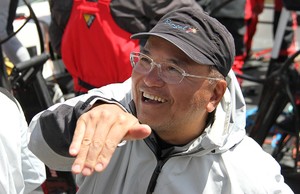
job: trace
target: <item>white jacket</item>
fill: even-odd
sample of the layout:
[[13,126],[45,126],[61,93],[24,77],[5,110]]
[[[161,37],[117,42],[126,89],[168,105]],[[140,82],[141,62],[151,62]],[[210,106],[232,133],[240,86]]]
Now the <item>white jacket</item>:
[[4,94],[0,92],[0,121],[1,125],[0,130],[0,194],[25,194],[29,193],[42,184],[46,178],[45,165],[28,149],[27,144],[29,139],[28,126],[21,108],[17,101],[13,101]]
[[[122,146],[118,147],[106,170],[101,173],[95,173],[89,177],[78,176],[76,180],[79,186],[78,193],[137,194],[149,193],[164,194],[195,194],[203,193],[210,194],[215,193],[219,194],[264,193],[293,193],[285,183],[278,163],[253,140],[245,135],[245,103],[240,88],[232,71],[227,78],[228,88],[216,112],[216,119],[213,125],[205,129],[204,133],[184,147],[175,147],[161,152],[157,148],[153,134],[144,140],[130,141]],[[30,127],[34,130],[30,142],[30,149],[51,168],[59,170],[69,170],[74,159],[68,155],[68,146],[71,140],[76,120],[82,113],[88,110],[95,101],[100,100],[116,103],[120,102],[127,111],[134,113],[134,107],[130,93],[131,79],[122,84],[116,84],[93,90],[87,95],[75,98],[62,104],[58,104],[34,117]]]

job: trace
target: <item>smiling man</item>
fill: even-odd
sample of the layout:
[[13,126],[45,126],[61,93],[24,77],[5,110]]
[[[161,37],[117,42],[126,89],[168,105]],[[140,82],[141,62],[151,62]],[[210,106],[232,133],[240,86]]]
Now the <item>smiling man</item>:
[[[131,60],[133,64],[134,70],[132,74],[133,90],[133,98],[135,105],[138,120],[142,123],[148,124],[165,142],[176,145],[184,145],[200,135],[205,127],[208,113],[213,112],[215,108],[221,99],[226,89],[226,82],[223,77],[213,66],[207,65],[201,65],[189,58],[182,50],[163,38],[154,35],[150,36],[143,50],[139,53],[131,53]],[[193,75],[185,74],[192,71]]]
[[130,59],[133,67],[132,78],[121,84],[114,84],[90,91],[88,94],[71,99],[63,104],[57,104],[34,117],[30,125],[33,131],[29,147],[49,167],[58,170],[71,170],[77,175],[78,193],[111,193],[116,194],[167,193],[171,194],[188,193],[231,193],[293,193],[284,181],[279,164],[256,143],[245,134],[245,103],[237,81],[231,69],[235,53],[233,39],[224,26],[200,10],[188,8],[183,8],[166,14],[150,32],[136,34],[131,38],[148,40],[141,52],[131,52]]

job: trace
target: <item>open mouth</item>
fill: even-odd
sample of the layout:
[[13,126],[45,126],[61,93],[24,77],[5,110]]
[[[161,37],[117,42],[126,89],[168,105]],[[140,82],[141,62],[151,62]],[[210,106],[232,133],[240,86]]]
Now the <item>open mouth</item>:
[[142,93],[143,99],[141,99],[145,102],[150,102],[163,103],[167,101],[167,100],[162,98],[158,96],[155,96],[144,92]]

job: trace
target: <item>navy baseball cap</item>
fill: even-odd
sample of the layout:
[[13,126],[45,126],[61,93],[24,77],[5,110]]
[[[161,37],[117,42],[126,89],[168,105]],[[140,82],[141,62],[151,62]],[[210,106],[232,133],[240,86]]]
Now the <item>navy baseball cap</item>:
[[163,16],[153,28],[149,32],[145,32],[134,34],[130,37],[133,39],[142,39],[147,38],[150,36],[155,36],[160,37],[172,43],[181,50],[194,61],[197,63],[205,65],[214,65],[219,72],[225,77],[226,77],[232,66],[234,60],[235,52],[234,40],[232,36],[224,26],[219,22],[200,9],[187,7],[170,12]]

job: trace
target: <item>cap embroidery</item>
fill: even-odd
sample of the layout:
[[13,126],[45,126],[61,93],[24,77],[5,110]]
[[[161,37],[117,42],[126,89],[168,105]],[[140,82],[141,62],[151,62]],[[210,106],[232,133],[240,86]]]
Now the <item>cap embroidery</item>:
[[164,20],[163,19],[163,23],[168,25],[172,28],[180,30],[182,30],[187,33],[195,33],[199,30],[195,27],[193,27],[189,25],[182,25],[176,24],[170,19],[168,18]]

